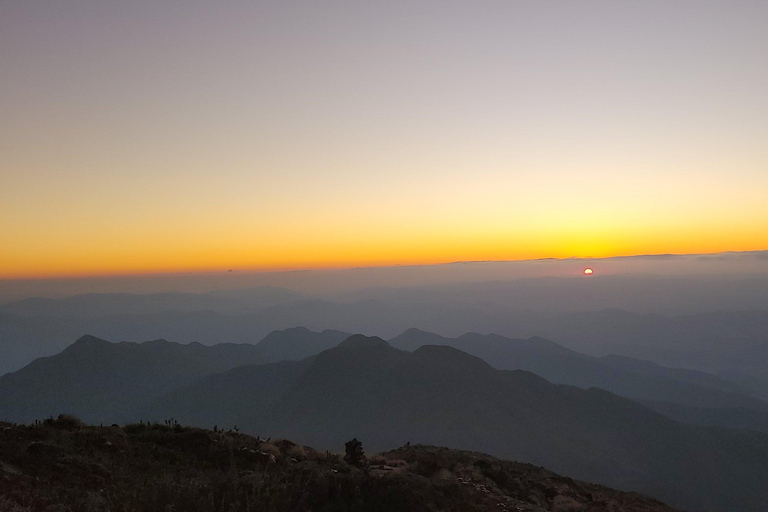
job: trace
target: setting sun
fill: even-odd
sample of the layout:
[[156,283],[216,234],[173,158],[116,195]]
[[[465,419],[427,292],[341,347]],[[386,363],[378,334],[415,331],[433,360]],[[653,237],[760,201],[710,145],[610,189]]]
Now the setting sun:
[[591,268],[587,268],[582,272],[585,273],[583,274],[588,276],[593,274],[593,270]]

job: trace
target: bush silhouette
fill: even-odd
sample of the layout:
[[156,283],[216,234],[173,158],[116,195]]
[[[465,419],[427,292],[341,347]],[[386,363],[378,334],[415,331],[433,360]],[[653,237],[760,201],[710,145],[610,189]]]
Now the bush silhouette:
[[365,461],[365,455],[360,441],[355,438],[345,443],[345,453],[344,460],[350,465],[358,467],[362,467]]
[[76,430],[80,428],[85,426],[84,422],[83,422],[78,418],[72,415],[66,414],[59,414],[58,418],[56,419],[51,418],[44,421],[44,425],[64,430]]

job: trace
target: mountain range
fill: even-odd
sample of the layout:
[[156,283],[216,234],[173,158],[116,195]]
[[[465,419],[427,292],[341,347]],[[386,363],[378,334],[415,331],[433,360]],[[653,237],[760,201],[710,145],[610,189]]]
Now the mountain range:
[[[704,510],[760,510],[753,504],[768,497],[768,491],[762,484],[768,476],[768,436],[754,432],[689,426],[677,423],[634,402],[596,388],[588,390],[553,384],[529,372],[496,370],[482,360],[451,347],[426,345],[411,353],[395,349],[380,339],[354,335],[336,347],[304,361],[243,367],[205,378],[155,401],[145,409],[145,417],[158,420],[165,415],[196,425],[217,425],[230,421],[244,431],[263,436],[285,435],[314,446],[337,448],[347,439],[357,436],[374,449],[407,442],[428,443],[480,451],[541,465],[571,476],[624,489],[638,490],[684,508]],[[240,391],[240,399],[232,398],[232,389],[258,389],[257,397]],[[227,400],[227,416],[219,416],[223,400]]]
[[[558,384],[569,384],[583,388],[598,387],[637,401],[671,418],[687,423],[749,429],[768,432],[768,404],[750,395],[747,389],[723,378],[693,370],[665,368],[650,362],[617,356],[593,357],[570,350],[543,338],[513,339],[500,336],[469,333],[457,338],[448,338],[416,329],[410,329],[389,341],[394,346],[411,352],[424,345],[439,345],[450,346],[482,358],[497,369],[530,371]],[[301,327],[272,332],[257,344],[182,345],[161,340],[146,344],[120,342],[124,354],[138,355],[153,348],[156,353],[161,346],[170,354],[193,354],[212,359],[211,363],[198,367],[182,366],[186,381],[247,363],[262,363],[304,359],[336,346],[351,334],[332,330],[317,332]],[[58,403],[52,398],[37,405],[43,394],[28,382],[64,380],[50,388],[60,390],[76,385],[85,392],[94,388],[108,389],[112,382],[94,382],[94,371],[78,371],[71,354],[80,352],[83,344],[96,344],[96,338],[89,336],[83,338],[50,361],[43,358],[23,370],[0,379],[0,393],[5,392],[9,397],[5,409],[13,420],[26,421],[49,414],[50,406]],[[166,374],[177,375],[183,360],[170,358],[168,370],[159,365],[130,370],[143,377],[151,388],[161,394],[172,389],[169,384],[183,381],[167,381]],[[85,399],[79,399],[77,413],[90,421],[102,416],[110,401],[101,401],[98,408]],[[121,356],[111,354],[103,359],[93,358],[91,370],[99,369],[102,375],[112,375],[119,364],[111,359],[119,360]],[[64,376],[70,373],[82,376],[82,381]],[[102,348],[107,349],[111,346],[102,340]],[[50,365],[61,369],[57,372],[49,369]],[[228,357],[226,365],[220,359]],[[12,408],[13,403],[22,404]]]
[[128,421],[144,403],[169,391],[188,384],[205,375],[221,372],[244,364],[262,362],[255,345],[221,344],[207,347],[197,343],[185,345],[158,340],[144,343],[112,343],[86,335],[55,356],[38,359],[21,370],[0,377],[0,416],[6,420],[27,423],[64,410],[92,423]]
[[450,346],[483,359],[497,369],[530,371],[554,383],[574,385],[583,388],[598,387],[637,401],[666,415],[685,422],[760,430],[768,433],[768,403],[751,395],[751,390],[721,377],[695,370],[666,368],[649,361],[614,355],[595,357],[579,353],[543,338],[513,339],[501,336],[468,333],[457,338],[449,338],[415,329],[410,329],[389,341],[392,346],[411,351],[425,345]]
[[106,339],[137,342],[150,339],[163,339],[185,343],[195,341],[208,345],[225,342],[254,344],[273,331],[302,325],[316,331],[335,330],[395,337],[411,326],[453,338],[467,332],[494,333],[513,338],[540,336],[579,352],[599,356],[613,354],[653,361],[663,366],[693,369],[724,375],[768,400],[768,289],[765,278],[714,276],[694,278],[626,275],[583,278],[544,278],[403,288],[382,288],[323,295],[309,295],[272,287],[204,293],[122,294],[90,294],[57,299],[32,298],[0,305],[0,374],[17,370],[38,357],[56,354],[84,332]]
[[[89,413],[88,420],[99,423],[174,419],[182,423],[206,427],[233,428],[263,437],[286,436],[320,448],[338,449],[346,440],[356,436],[374,451],[409,442],[435,444],[478,451],[541,465],[570,476],[620,488],[644,492],[682,508],[713,511],[729,510],[758,511],[768,497],[768,435],[750,431],[687,425],[672,420],[637,403],[604,390],[554,384],[528,371],[496,369],[481,359],[451,346],[427,344],[410,352],[393,347],[380,338],[353,335],[331,348],[304,359],[263,364],[257,345],[232,345],[216,348],[156,341],[141,344],[108,342],[85,336],[62,353],[0,378],[0,416],[14,421],[29,420],[11,417],[14,410],[29,414],[46,411],[42,418],[62,412]],[[312,344],[312,335],[290,349]],[[548,344],[538,340],[528,340],[529,345]]]

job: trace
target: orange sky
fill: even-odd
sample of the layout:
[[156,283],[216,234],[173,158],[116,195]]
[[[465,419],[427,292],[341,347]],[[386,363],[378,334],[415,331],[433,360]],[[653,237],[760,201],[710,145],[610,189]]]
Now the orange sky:
[[422,2],[417,5],[350,5],[343,2],[212,6],[193,0],[183,11],[172,5],[106,5],[95,0],[80,0],[51,7],[9,2],[0,7],[0,53],[5,73],[0,89],[0,278],[41,277],[202,270],[312,268],[581,256],[590,257],[658,253],[693,253],[768,249],[768,41],[768,7],[760,3],[635,3],[491,2],[481,12],[467,3]]

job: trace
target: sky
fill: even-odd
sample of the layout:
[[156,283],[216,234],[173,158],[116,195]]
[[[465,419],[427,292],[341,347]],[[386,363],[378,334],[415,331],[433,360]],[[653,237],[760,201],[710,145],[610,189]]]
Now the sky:
[[307,269],[444,263],[455,261],[618,256],[667,253],[687,254],[768,250],[768,2],[687,0],[597,1],[312,1],[248,2],[67,0],[0,2],[0,280],[162,272]]

